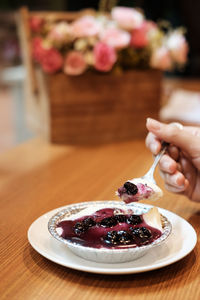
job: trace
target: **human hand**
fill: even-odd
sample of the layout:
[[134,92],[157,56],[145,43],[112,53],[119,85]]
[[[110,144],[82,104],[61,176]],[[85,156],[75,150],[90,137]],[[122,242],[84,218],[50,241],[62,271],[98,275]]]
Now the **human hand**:
[[155,156],[161,150],[161,140],[170,143],[167,152],[161,159],[159,164],[161,177],[164,179],[166,189],[172,192],[184,194],[191,200],[200,202],[200,127],[184,126],[181,128],[172,123],[167,125],[152,119],[148,118],[146,126],[149,132],[146,138],[146,145]]

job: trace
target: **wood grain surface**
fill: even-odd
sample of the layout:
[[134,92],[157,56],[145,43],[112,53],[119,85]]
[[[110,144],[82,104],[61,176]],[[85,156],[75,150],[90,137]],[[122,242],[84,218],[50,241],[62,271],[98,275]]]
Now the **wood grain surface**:
[[[164,268],[145,273],[125,275],[103,275],[86,273],[66,268],[49,261],[36,252],[29,244],[27,238],[27,231],[31,223],[41,215],[48,211],[61,206],[77,202],[97,200],[116,199],[114,192],[125,180],[143,175],[152,162],[152,157],[149,151],[145,148],[144,140],[93,147],[74,147],[49,145],[37,139],[26,143],[0,156],[0,188],[1,252],[0,298],[5,299],[19,300],[30,299],[81,299],[85,300],[120,299],[156,299],[191,299],[196,300],[200,299],[200,281],[199,274],[200,266],[199,245],[200,223],[200,204],[193,203],[182,196],[174,195],[165,191],[163,199],[156,202],[157,206],[170,210],[184,218],[196,229],[198,236],[198,242],[194,250],[182,260]],[[156,174],[157,183],[163,188],[163,184],[158,174]]]

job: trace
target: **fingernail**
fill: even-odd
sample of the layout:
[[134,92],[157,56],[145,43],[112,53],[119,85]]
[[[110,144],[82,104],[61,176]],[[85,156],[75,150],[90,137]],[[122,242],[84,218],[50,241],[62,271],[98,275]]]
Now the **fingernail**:
[[180,129],[181,130],[183,130],[183,125],[177,122],[173,122],[168,125],[173,126],[174,126]]
[[148,127],[149,127],[154,130],[158,130],[162,127],[161,126],[160,122],[157,121],[153,119],[149,118],[147,118],[147,123]]

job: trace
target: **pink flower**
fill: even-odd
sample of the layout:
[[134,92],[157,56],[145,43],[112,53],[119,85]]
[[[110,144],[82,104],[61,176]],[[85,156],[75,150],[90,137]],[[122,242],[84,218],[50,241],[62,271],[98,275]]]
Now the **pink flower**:
[[36,38],[33,38],[32,43],[32,55],[34,60],[39,63],[43,60],[42,59],[46,52],[46,50],[43,46],[42,43],[42,38],[38,37],[34,37]]
[[37,16],[34,16],[29,19],[29,23],[30,29],[33,31],[31,32],[38,33],[41,31],[41,30],[44,23],[44,19],[41,18]]
[[50,31],[47,37],[47,39],[48,39],[54,43],[63,45],[62,44],[71,40],[70,26],[65,22],[59,22],[61,23],[57,23]]
[[148,21],[144,21],[141,25],[141,26],[137,28],[132,31],[131,40],[130,45],[136,48],[142,48],[146,47],[149,43],[150,37],[150,33],[153,31],[157,30],[156,24],[155,24],[152,22]]
[[167,46],[170,51],[171,55],[175,62],[180,63],[178,64],[183,64],[185,63],[187,59],[188,49],[188,45],[185,39],[185,38],[180,32],[176,31],[172,33],[171,33],[167,41]]
[[71,33],[75,38],[88,37],[94,36],[98,34],[100,30],[100,25],[97,21],[93,16],[83,16],[72,23],[70,27],[71,27]]
[[67,54],[64,64],[64,72],[69,75],[79,75],[83,73],[86,70],[87,66],[86,62],[82,53],[77,51],[72,51]]
[[42,58],[41,64],[44,71],[48,73],[54,73],[58,71],[62,68],[63,64],[63,58],[61,54],[57,50],[53,48],[48,48],[50,49],[46,49],[46,51]]
[[61,69],[62,65],[63,65],[63,59],[61,54],[55,49],[51,47],[52,48],[45,48],[43,45],[43,40],[39,37],[35,37],[32,41],[32,54],[35,61],[41,64],[44,71],[48,73],[53,73]]
[[161,46],[161,47],[154,50],[151,58],[150,63],[151,67],[165,71],[166,70],[170,70],[172,67],[172,61],[171,57],[170,52],[165,46]]
[[116,7],[112,9],[111,14],[113,19],[117,22],[120,27],[126,30],[131,30],[135,28],[137,28],[142,24],[144,16],[143,18],[143,16],[140,12],[132,8],[122,7]]
[[95,65],[94,65],[97,70],[105,72],[111,70],[113,66],[116,61],[117,57],[114,48],[104,43],[100,42],[96,44],[94,48],[94,57]]
[[113,48],[120,49],[124,48],[128,46],[130,42],[130,35],[128,32],[115,28],[108,28],[102,32],[100,36],[100,40],[104,43],[105,43],[113,47]]

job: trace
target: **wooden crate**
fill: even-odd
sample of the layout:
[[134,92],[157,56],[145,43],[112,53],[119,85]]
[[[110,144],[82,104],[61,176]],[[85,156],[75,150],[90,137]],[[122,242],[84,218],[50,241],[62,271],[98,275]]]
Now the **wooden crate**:
[[27,71],[26,86],[27,119],[30,126],[51,142],[57,143],[78,144],[92,144],[126,140],[145,136],[146,132],[145,125],[146,118],[150,116],[157,119],[160,105],[161,87],[161,72],[153,70],[135,70],[127,71],[122,74],[104,74],[91,71],[77,77],[70,77],[61,72],[51,75],[44,74],[40,68],[33,65],[30,55],[30,33],[26,23],[30,13],[24,8],[21,12],[19,25],[21,41],[24,46],[24,59]]

